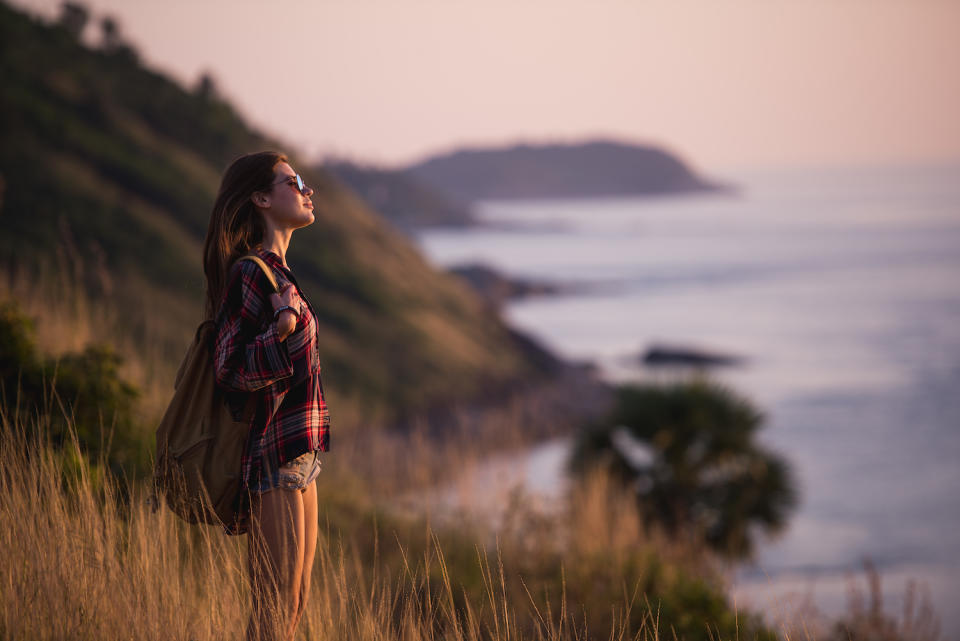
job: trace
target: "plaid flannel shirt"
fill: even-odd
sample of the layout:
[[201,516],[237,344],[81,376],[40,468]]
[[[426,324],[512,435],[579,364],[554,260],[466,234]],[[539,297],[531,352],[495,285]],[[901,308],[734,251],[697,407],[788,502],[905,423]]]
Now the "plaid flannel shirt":
[[318,326],[312,307],[291,273],[276,254],[258,247],[255,251],[273,271],[280,290],[290,281],[295,286],[303,302],[294,332],[280,342],[269,297],[273,289],[260,267],[252,261],[237,261],[231,268],[226,289],[218,315],[214,359],[217,383],[228,392],[227,397],[235,418],[239,418],[250,392],[259,395],[241,462],[242,488],[247,489],[260,478],[265,463],[275,469],[287,461],[314,450],[329,451],[329,415],[322,390],[317,339]]

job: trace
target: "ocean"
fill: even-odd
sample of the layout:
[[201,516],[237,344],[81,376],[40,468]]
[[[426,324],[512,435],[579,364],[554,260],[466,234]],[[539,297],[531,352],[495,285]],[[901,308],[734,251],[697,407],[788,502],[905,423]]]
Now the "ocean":
[[[771,611],[807,598],[827,615],[843,612],[851,579],[865,586],[862,561],[869,558],[882,576],[886,609],[899,613],[909,578],[928,588],[948,639],[960,634],[960,447],[960,165],[938,165],[762,170],[715,177],[741,186],[739,193],[571,200],[501,201],[479,203],[480,228],[423,231],[417,240],[429,260],[442,268],[477,261],[513,277],[557,284],[560,294],[511,301],[504,310],[507,321],[570,360],[594,363],[610,381],[646,380],[652,376],[640,359],[647,347],[659,345],[699,348],[743,357],[743,366],[712,369],[711,375],[751,400],[766,416],[760,442],[790,460],[799,483],[801,503],[784,535],[761,543],[755,563],[739,567],[730,580],[737,603]],[[558,440],[532,452],[531,486],[555,487],[569,443]]]

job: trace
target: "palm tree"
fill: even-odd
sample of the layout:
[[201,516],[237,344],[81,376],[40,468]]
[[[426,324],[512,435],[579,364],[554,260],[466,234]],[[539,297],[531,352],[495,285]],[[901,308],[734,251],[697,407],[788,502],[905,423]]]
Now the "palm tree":
[[764,418],[750,403],[727,388],[700,377],[688,381],[662,385],[625,386],[618,389],[615,407],[606,419],[585,429],[580,435],[570,465],[578,474],[598,464],[634,491],[644,518],[659,524],[675,536],[685,532],[703,537],[710,546],[726,557],[743,559],[752,556],[757,530],[772,535],[782,530],[798,499],[788,462],[758,445],[754,440]]

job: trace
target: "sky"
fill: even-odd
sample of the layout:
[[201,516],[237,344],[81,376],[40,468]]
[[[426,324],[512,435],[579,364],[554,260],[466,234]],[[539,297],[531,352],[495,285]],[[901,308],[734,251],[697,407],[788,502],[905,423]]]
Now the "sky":
[[[517,143],[576,142],[599,137],[663,146],[700,170],[929,162],[960,159],[960,0],[296,0],[289,2],[256,2],[252,0],[87,0],[95,20],[110,13],[146,63],[190,86],[206,71],[249,122],[311,159],[331,155],[394,167],[461,146],[491,146]],[[49,18],[57,15],[61,0],[12,0],[12,4]],[[87,36],[98,36],[98,24],[90,24]]]

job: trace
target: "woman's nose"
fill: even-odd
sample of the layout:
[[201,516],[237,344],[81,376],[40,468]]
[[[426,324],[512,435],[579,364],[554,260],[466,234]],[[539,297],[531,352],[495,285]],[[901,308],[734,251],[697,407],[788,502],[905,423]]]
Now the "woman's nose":
[[305,188],[304,195],[305,195],[309,197],[310,196],[314,193],[314,190],[310,187],[306,185],[305,184]]

